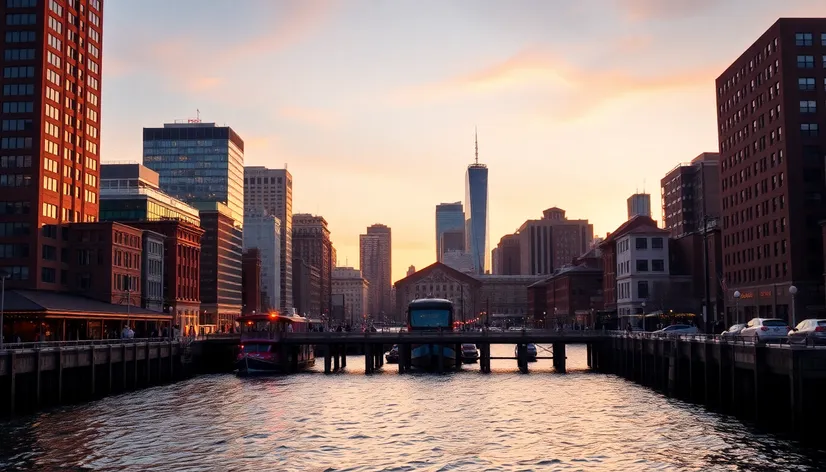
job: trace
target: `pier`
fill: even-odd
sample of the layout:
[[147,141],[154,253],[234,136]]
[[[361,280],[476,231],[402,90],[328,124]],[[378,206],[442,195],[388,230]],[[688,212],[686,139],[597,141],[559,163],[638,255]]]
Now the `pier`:
[[181,342],[153,338],[146,339],[52,342],[12,344],[0,352],[0,413],[11,416],[18,412],[32,411],[42,407],[90,400],[105,396],[159,384],[183,377],[185,364],[182,359],[187,349]]

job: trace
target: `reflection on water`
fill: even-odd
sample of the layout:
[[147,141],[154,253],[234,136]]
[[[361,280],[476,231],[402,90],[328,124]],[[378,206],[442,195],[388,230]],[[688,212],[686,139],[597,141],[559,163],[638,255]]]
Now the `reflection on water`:
[[[206,376],[173,385],[126,394],[77,407],[69,407],[15,421],[0,432],[0,469],[51,470],[61,468],[92,470],[471,470],[695,470],[732,469],[753,470],[812,469],[826,461],[826,452],[804,449],[797,444],[755,432],[737,421],[661,395],[618,378],[585,371],[585,347],[574,347],[568,349],[569,375],[554,374],[549,359],[532,364],[529,376],[516,373],[515,361],[492,360],[493,374],[479,374],[477,365],[466,366],[464,371],[445,375],[417,374],[399,376],[392,365],[371,376],[362,375],[363,361],[355,357],[348,360],[348,372],[326,376],[319,371],[286,377],[241,379],[231,375]],[[497,346],[493,356],[512,354],[512,346]]]

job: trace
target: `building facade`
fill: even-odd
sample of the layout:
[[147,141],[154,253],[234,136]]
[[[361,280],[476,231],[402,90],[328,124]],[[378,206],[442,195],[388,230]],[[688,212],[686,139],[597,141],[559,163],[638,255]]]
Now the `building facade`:
[[172,315],[172,325],[178,327],[184,335],[200,333],[200,287],[201,241],[205,231],[198,226],[183,220],[171,219],[167,220],[143,221],[132,221],[127,224],[132,227],[165,235],[164,248],[164,277],[163,290],[164,306],[162,312]]
[[[823,99],[826,76],[823,60],[826,53],[826,18],[782,18],[777,21],[716,79],[722,203],[723,270],[727,289],[727,312],[730,319],[747,320],[753,317],[780,317],[792,322],[792,312],[807,317],[823,316],[823,243],[819,223],[824,217],[824,155],[826,151],[826,133],[821,131],[826,103]],[[736,303],[733,296],[735,291],[741,296]]]
[[76,223],[68,225],[67,238],[71,249],[66,249],[65,259],[72,260],[71,268],[68,274],[69,290],[77,294],[108,303],[140,308],[142,304],[142,266],[143,234],[142,230],[114,222],[98,222],[96,223]]
[[395,308],[391,306],[390,298],[392,266],[392,247],[391,228],[381,224],[375,224],[367,228],[366,234],[360,235],[360,269],[364,278],[369,282],[369,294],[368,313],[375,317],[392,314]]
[[0,261],[0,270],[8,274],[7,287],[60,291],[73,284],[75,280],[68,280],[74,261],[52,257],[72,249],[65,238],[53,238],[41,229],[45,225],[57,225],[59,233],[67,223],[96,222],[98,217],[99,146],[100,142],[103,19],[102,2],[97,0],[79,0],[71,3],[44,1],[3,1],[0,5],[5,40],[0,61],[3,71],[0,81],[3,90],[0,159],[0,249],[4,256]]
[[265,307],[262,307],[263,292],[261,284],[262,274],[262,264],[261,253],[258,248],[253,247],[245,250],[243,254],[242,271],[242,312],[246,314],[262,312],[262,308],[267,311]]
[[260,280],[262,296],[259,310],[278,310],[282,306],[280,298],[281,294],[281,285],[280,281],[281,271],[281,246],[282,225],[280,220],[262,209],[248,209],[245,218],[243,234],[243,247],[244,251],[254,248],[259,249],[260,259]]
[[470,253],[473,259],[475,273],[484,274],[490,270],[490,250],[488,190],[488,169],[486,165],[478,163],[478,151],[475,163],[468,166],[466,174],[465,185],[466,192],[465,199],[465,250]]
[[369,284],[367,280],[362,277],[360,270],[349,267],[337,267],[333,270],[332,281],[332,289],[333,295],[339,295],[343,296],[344,302],[344,309],[343,318],[349,320],[361,320],[366,319],[368,312],[367,312],[369,296]]
[[520,254],[520,262],[519,266],[521,275],[550,275],[557,269],[571,263],[573,259],[585,253],[590,249],[593,238],[593,226],[585,219],[573,220],[565,218],[565,210],[556,207],[544,210],[542,219],[526,221],[517,231]]
[[269,169],[265,167],[247,166],[244,170],[244,181],[245,209],[264,208],[268,214],[277,217],[281,223],[280,245],[279,282],[280,286],[279,307],[283,311],[293,308],[292,293],[292,246],[292,177],[288,169]]
[[141,273],[142,287],[142,291],[141,306],[151,311],[164,312],[164,273],[165,269],[164,264],[164,253],[165,235],[151,231],[144,230],[142,236],[143,240],[142,267]]
[[100,213],[99,217],[101,221],[138,221],[181,220],[200,226],[200,219],[198,210],[182,201],[161,192],[158,173],[140,164],[102,164],[100,170]]
[[205,232],[201,240],[201,258],[200,265],[201,287],[201,329],[205,332],[213,332],[222,326],[234,324],[235,320],[241,313],[242,305],[242,235],[241,226],[233,220],[232,213],[227,206],[220,203],[206,204],[199,204],[201,225]]
[[244,142],[231,127],[218,127],[213,123],[192,122],[188,123],[167,123],[161,128],[143,128],[143,164],[159,174],[160,187],[165,193],[191,204],[198,202],[215,202],[225,204],[233,221],[240,227],[243,222],[244,198]]
[[689,163],[679,165],[667,173],[661,181],[661,189],[663,209],[663,220],[664,228],[670,231],[672,237],[676,238],[702,229],[705,222],[720,217],[721,211],[720,182],[720,165],[718,153],[702,153]]
[[617,265],[616,274],[617,306],[618,314],[622,327],[628,323],[641,326],[643,314],[659,309],[662,302],[659,298],[663,296],[668,284],[670,275],[669,242],[668,231],[653,227],[637,227],[616,238]]
[[321,314],[321,278],[319,268],[299,258],[294,258],[293,263],[294,276],[293,285],[293,298],[296,312],[302,316],[315,317],[319,316],[325,321],[330,321],[329,317]]
[[293,219],[293,236],[292,241],[294,258],[303,260],[318,270],[320,279],[318,299],[320,300],[319,311],[308,313],[312,316],[324,315],[329,316],[331,312],[331,287],[332,273],[335,262],[335,255],[331,240],[327,222],[322,216],[316,216],[308,214],[294,214]]
[[501,238],[496,248],[493,249],[492,257],[493,261],[493,275],[521,275],[521,258],[520,239],[518,234],[508,234]]
[[603,310],[603,268],[584,264],[582,265],[566,267],[528,287],[529,309],[529,315],[534,321],[534,325],[538,327],[553,328],[566,325],[594,326],[597,313]]
[[[442,203],[437,205],[435,215],[436,241],[436,252],[437,261],[441,262],[444,253],[447,249],[445,246],[446,241],[443,240],[446,232],[460,233],[462,247],[450,247],[450,249],[454,249],[464,250],[464,233],[465,221],[463,207],[461,202],[454,203]],[[455,242],[451,241],[447,241],[451,246],[455,246]]]
[[651,217],[651,203],[650,194],[642,193],[643,194],[638,193],[630,196],[627,200],[627,211],[628,219],[638,215]]

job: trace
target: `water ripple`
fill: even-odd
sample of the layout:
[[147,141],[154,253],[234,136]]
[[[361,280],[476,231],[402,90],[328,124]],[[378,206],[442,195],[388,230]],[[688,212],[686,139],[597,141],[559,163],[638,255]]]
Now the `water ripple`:
[[[494,373],[482,376],[475,365],[457,373],[440,376],[421,374],[398,376],[391,365],[371,377],[351,366],[341,375],[326,376],[319,372],[285,377],[242,379],[227,375],[215,375],[104,399],[87,405],[59,409],[7,423],[0,433],[0,470],[188,471],[215,470],[399,471],[680,470],[815,470],[826,461],[826,454],[755,431],[737,421],[661,395],[618,378],[587,372],[584,349],[573,347],[567,356],[572,372],[567,375],[555,375],[549,360],[531,364],[531,375],[517,374],[514,362],[494,361]],[[363,365],[354,357],[347,366]],[[502,355],[513,349],[503,345]]]

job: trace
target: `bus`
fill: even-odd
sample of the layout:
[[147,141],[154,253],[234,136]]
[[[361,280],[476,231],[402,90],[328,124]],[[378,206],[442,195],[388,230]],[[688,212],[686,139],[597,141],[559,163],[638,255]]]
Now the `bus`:
[[[429,298],[415,300],[409,303],[407,317],[408,331],[439,332],[452,332],[454,328],[454,309],[453,304],[450,300]],[[443,369],[450,369],[454,367],[457,353],[453,345],[415,344],[411,347],[411,366],[427,370],[437,369],[441,360]]]

